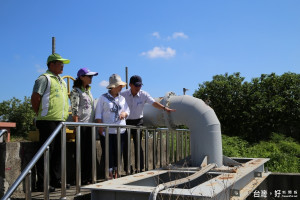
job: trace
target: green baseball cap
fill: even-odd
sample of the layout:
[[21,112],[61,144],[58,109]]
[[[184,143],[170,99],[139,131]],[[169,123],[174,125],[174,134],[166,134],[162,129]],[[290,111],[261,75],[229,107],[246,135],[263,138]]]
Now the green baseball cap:
[[48,57],[47,62],[47,66],[49,62],[54,61],[61,61],[65,64],[71,63],[70,62],[70,60],[62,58],[59,54],[53,53],[55,54],[52,54]]

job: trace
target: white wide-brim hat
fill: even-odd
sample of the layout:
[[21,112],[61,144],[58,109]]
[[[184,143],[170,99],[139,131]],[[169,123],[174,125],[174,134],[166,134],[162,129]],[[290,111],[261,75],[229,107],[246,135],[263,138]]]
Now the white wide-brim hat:
[[121,85],[123,87],[124,87],[128,84],[127,83],[122,81],[120,76],[117,74],[112,74],[109,79],[109,85],[105,88],[109,89],[117,87]]

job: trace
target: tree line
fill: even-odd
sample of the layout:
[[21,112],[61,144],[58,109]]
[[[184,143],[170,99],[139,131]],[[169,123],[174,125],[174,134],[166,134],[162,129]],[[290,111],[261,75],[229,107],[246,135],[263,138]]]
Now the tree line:
[[296,141],[300,141],[300,74],[292,73],[289,72],[279,76],[274,73],[268,74],[262,74],[259,78],[254,78],[249,82],[245,81],[245,77],[243,77],[238,73],[219,75],[213,76],[212,81],[207,81],[199,85],[193,96],[201,99],[206,102],[209,106],[213,108],[221,123],[222,133],[231,136],[238,136],[251,142],[257,142],[261,140],[266,140],[270,138],[274,132],[282,134],[288,137],[293,137]]
[[23,101],[14,97],[10,100],[6,100],[0,103],[0,121],[9,122],[16,122],[16,128],[12,128],[11,131],[11,135],[14,136],[23,137],[27,137],[29,131],[31,130],[35,130],[35,127],[33,122],[35,115],[35,114],[32,109],[31,106],[30,98],[25,96]]
[[[251,142],[257,142],[260,140],[266,140],[270,138],[273,132],[280,133],[288,137],[292,137],[300,142],[300,74],[292,73],[289,72],[279,76],[274,73],[268,74],[263,74],[258,78],[254,78],[249,82],[245,81],[245,77],[243,77],[238,73],[219,75],[213,76],[212,81],[207,81],[199,85],[193,96],[201,99],[206,102],[209,106],[213,108],[221,123],[222,133],[231,136],[238,136]],[[0,121],[7,121],[16,122],[17,128],[11,130],[13,136],[21,136],[26,137],[28,132],[35,129],[33,121],[35,115],[31,108],[30,98],[25,96],[23,102],[15,97],[0,103]]]

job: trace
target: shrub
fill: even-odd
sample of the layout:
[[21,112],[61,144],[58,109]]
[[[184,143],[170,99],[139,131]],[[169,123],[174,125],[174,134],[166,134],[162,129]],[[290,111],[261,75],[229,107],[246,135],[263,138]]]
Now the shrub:
[[237,137],[232,137],[224,135],[222,136],[223,142],[223,154],[230,157],[242,157],[265,158],[270,158],[270,159],[265,166],[269,168],[270,171],[275,172],[279,172],[300,173],[300,144],[290,137],[286,137],[281,134],[273,133],[271,136],[271,140],[267,141],[262,141],[258,143],[250,144],[246,141]]
[[270,138],[273,132],[281,133],[294,138],[298,141],[300,140],[300,74],[288,73],[278,76],[274,73],[268,75],[263,74],[258,78],[253,78],[251,82],[244,82],[245,78],[240,76],[240,72],[229,75],[227,73],[224,75],[218,75],[214,76],[212,81],[207,81],[199,85],[198,89],[192,96],[202,99],[212,107],[216,113],[222,125],[222,130],[226,135],[235,136],[239,136],[251,142],[258,142],[263,139],[266,140]]
[[12,137],[17,136],[26,137],[28,133],[30,130],[34,130],[33,121],[35,115],[32,109],[31,108],[30,98],[28,97],[24,97],[24,101],[23,102],[15,97],[10,100],[4,101],[0,103],[0,121],[9,122],[16,122],[16,128],[11,129],[11,135]]

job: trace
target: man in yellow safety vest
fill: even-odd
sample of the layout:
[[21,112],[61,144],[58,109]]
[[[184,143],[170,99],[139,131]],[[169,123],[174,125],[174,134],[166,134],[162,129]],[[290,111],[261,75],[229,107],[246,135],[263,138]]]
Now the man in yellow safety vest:
[[[47,72],[39,76],[35,82],[31,98],[32,107],[37,116],[36,119],[36,125],[39,130],[39,149],[52,133],[59,124],[67,119],[69,114],[68,113],[69,105],[67,89],[66,84],[62,78],[58,75],[63,73],[64,64],[68,64],[70,60],[62,58],[59,54],[51,54],[47,60],[47,64],[48,68]],[[55,191],[55,187],[61,187],[61,139],[58,135],[53,141],[50,146],[49,152],[50,162],[50,192]],[[42,157],[37,164],[37,173],[38,177],[37,186],[37,191],[43,191],[44,168],[43,161]]]

